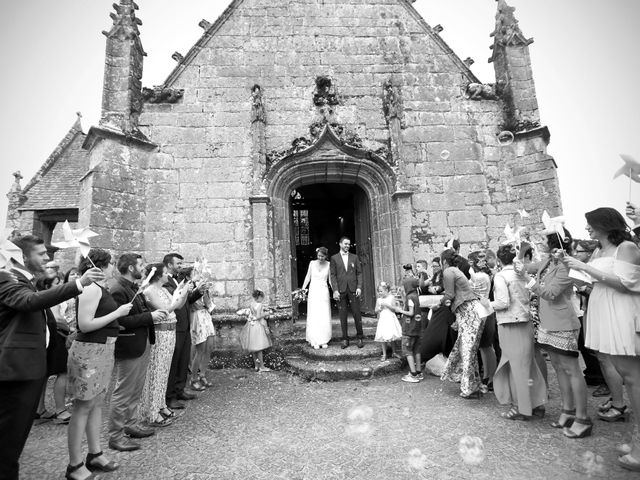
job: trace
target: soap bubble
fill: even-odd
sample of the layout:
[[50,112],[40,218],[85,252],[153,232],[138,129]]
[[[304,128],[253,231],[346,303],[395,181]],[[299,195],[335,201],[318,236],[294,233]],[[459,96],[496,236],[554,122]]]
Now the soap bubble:
[[502,146],[507,146],[511,145],[514,141],[515,137],[513,133],[505,130],[506,131],[502,131],[497,135],[498,143]]
[[463,436],[459,442],[459,452],[464,463],[468,465],[479,465],[483,461],[485,456],[483,440],[479,437]]
[[410,450],[407,458],[407,462],[410,468],[416,470],[421,470],[426,468],[427,459],[426,455],[422,453],[419,449],[415,448]]
[[528,381],[528,385],[529,387],[533,387],[534,385],[534,380],[530,378]]
[[586,474],[589,476],[595,475],[600,476],[605,473],[604,459],[600,456],[591,451],[587,451],[582,454],[581,459],[581,463],[584,469]]
[[356,437],[365,437],[372,434],[374,430],[374,428],[371,422],[374,412],[371,407],[364,405],[360,405],[350,409],[347,414],[347,424],[345,427],[345,434]]
[[449,151],[445,149],[446,150],[442,150],[441,154],[440,152],[440,157],[442,160],[446,160],[449,159],[450,156],[450,152]]

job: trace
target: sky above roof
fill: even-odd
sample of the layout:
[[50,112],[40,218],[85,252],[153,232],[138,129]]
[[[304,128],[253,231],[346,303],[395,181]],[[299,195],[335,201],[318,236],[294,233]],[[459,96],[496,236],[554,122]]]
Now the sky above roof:
[[[635,50],[640,43],[640,3],[636,0],[510,0],[525,35],[536,40],[530,47],[542,123],[552,131],[549,152],[557,162],[565,218],[575,237],[585,237],[583,212],[602,206],[611,206],[622,211],[631,191],[626,176],[613,180],[613,174],[622,164],[619,153],[628,153],[640,161],[640,89],[637,85],[640,69],[640,57]],[[0,54],[5,66],[0,82],[3,108],[0,112],[0,133],[3,149],[0,167],[0,221],[4,226],[7,201],[5,197],[13,181],[12,172],[19,169],[24,177],[24,187],[75,122],[75,111],[82,111],[84,132],[99,120],[103,77],[105,38],[100,31],[109,29],[113,0],[62,0],[42,2],[28,0],[19,2],[0,2]],[[146,52],[143,86],[160,85],[176,65],[170,56],[176,51],[185,54],[204,32],[197,24],[202,18],[212,23],[229,4],[231,0],[138,0],[142,44]],[[496,6],[495,0],[417,0],[413,5],[431,26],[441,24],[444,28],[441,36],[461,59],[472,57],[476,63],[470,68],[484,83],[495,82],[492,64],[487,63]],[[640,185],[632,184],[631,198],[640,205]]]

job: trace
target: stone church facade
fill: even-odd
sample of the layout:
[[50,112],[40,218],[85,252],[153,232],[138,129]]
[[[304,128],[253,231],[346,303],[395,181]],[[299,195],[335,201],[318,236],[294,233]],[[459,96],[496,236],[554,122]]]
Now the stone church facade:
[[[540,122],[529,52],[530,39],[524,36],[510,6],[498,0],[491,58],[496,72],[496,83],[483,85],[469,69],[472,59],[462,61],[439,36],[440,27],[430,27],[407,0],[234,0],[213,24],[202,19],[203,36],[187,54],[174,53],[177,64],[162,86],[142,88],[144,50],[140,38],[137,5],[131,0],[119,0],[107,38],[101,121],[84,135],[79,128],[24,190],[17,180],[10,194],[9,227],[36,232],[50,239],[56,224],[68,218],[99,233],[92,244],[117,252],[138,251],[154,262],[170,251],[179,251],[189,260],[204,256],[212,269],[218,306],[232,310],[245,303],[253,288],[263,288],[272,304],[290,305],[290,292],[301,285],[309,261],[321,244],[335,254],[340,235],[349,235],[364,265],[366,306],[372,307],[377,282],[399,283],[403,264],[437,255],[450,237],[457,234],[466,252],[484,245],[496,246],[506,223],[514,224],[522,207],[532,214],[526,221],[536,225],[543,210],[559,215],[561,208],[555,161],[546,152],[550,132]],[[51,212],[36,184],[55,180],[56,167],[75,160],[75,174],[63,177],[69,189]]]

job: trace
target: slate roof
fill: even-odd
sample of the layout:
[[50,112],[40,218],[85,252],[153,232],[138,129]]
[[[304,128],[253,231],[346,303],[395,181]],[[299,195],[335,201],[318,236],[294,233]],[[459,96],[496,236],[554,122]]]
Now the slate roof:
[[86,135],[83,131],[80,121],[80,114],[78,118],[62,140],[22,191],[23,195],[27,197],[25,202],[20,206],[18,210],[44,210],[78,208],[79,204],[80,180],[87,172],[89,165],[89,158],[88,151],[81,149]]

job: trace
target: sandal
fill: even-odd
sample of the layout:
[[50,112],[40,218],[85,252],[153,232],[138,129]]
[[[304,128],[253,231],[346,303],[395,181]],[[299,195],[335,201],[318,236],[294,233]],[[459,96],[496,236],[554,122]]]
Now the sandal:
[[208,379],[204,376],[200,376],[199,379],[200,383],[206,388],[214,386],[213,385],[213,383],[207,380]]
[[[587,437],[591,435],[593,426],[592,421],[588,418],[583,419],[576,416],[571,426],[572,427],[566,427],[563,429],[563,433],[567,438],[576,439],[583,438]],[[575,424],[587,426],[577,434],[573,429],[572,429]]]
[[206,389],[204,385],[198,380],[197,381],[193,381],[190,385],[192,390],[200,392],[205,390]]
[[113,461],[108,461],[108,463],[104,464],[95,461],[100,457],[103,456],[103,452],[101,451],[97,453],[87,453],[85,462],[86,466],[90,471],[94,471],[111,472],[116,470],[119,468],[119,464]]
[[[75,472],[84,466],[83,462],[79,463],[81,464],[73,465],[67,465],[66,471],[65,474],[65,479],[72,480],[80,480],[75,477],[74,478],[71,474]],[[95,478],[94,474],[90,472],[89,476],[82,478],[81,480],[87,480]]]
[[628,414],[627,405],[620,407],[611,406],[608,410],[604,411],[599,411],[597,414],[599,419],[604,421],[611,422],[616,422],[620,421],[625,422]]
[[153,421],[147,424],[151,427],[165,427],[170,425],[173,423],[173,419],[169,417],[166,418],[161,415],[160,415],[159,419],[157,418]]
[[[554,428],[569,428],[573,422],[575,418],[576,410],[574,409],[570,410],[562,409],[561,414],[557,422],[552,422],[551,425]],[[562,419],[564,415],[564,420]]]
[[72,415],[68,411],[66,408],[60,412],[55,413],[53,419],[53,423],[56,424],[68,424],[70,420]]
[[528,416],[524,415],[520,413],[519,412],[515,406],[512,406],[510,410],[507,412],[503,412],[500,417],[510,420],[518,420],[527,421],[531,418]]
[[626,469],[632,471],[640,472],[640,461],[637,460],[630,456],[630,454],[626,454],[618,457],[618,463],[621,467]]
[[613,401],[612,397],[609,397],[606,401],[597,406],[598,411],[603,412],[604,412],[610,409],[613,405]]

